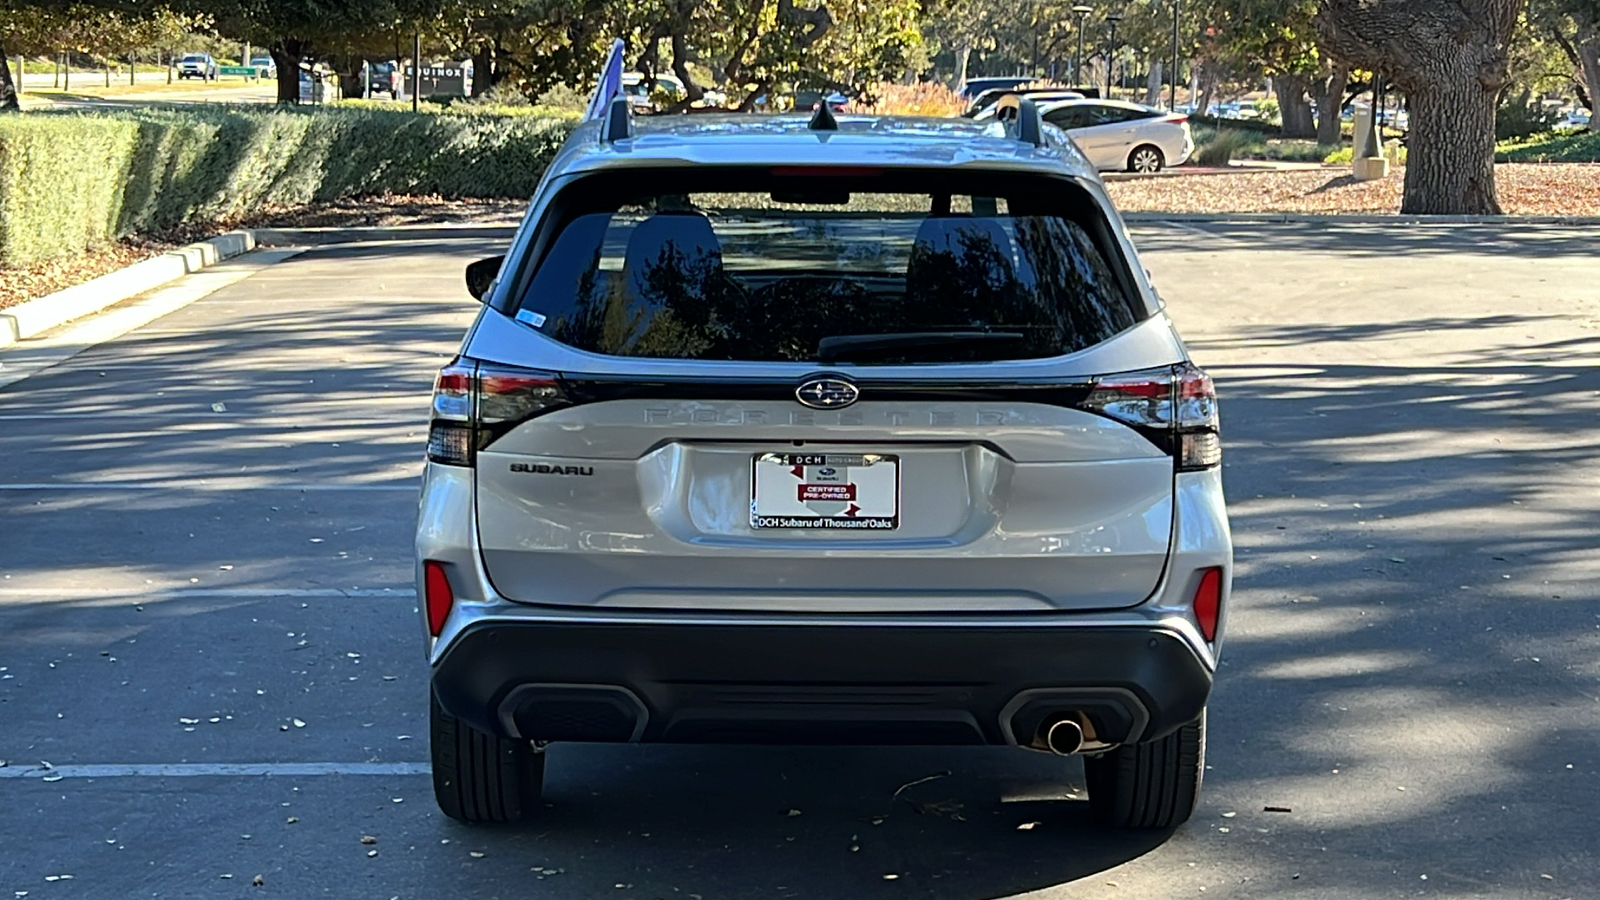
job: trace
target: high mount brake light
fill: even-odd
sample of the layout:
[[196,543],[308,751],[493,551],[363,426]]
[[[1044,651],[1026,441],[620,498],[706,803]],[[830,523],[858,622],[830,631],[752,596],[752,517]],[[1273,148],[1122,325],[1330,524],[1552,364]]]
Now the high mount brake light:
[[533,416],[568,403],[557,376],[552,373],[457,359],[439,371],[435,381],[427,456],[430,461],[449,465],[474,466],[476,452],[521,422]]
[[1210,468],[1220,464],[1221,450],[1217,401],[1214,386],[1209,376],[1193,364],[1186,362],[1175,366],[1108,375],[1095,380],[1089,394],[1081,403],[1081,407],[1132,426],[1154,440],[1174,455],[1180,471],[1196,471]]

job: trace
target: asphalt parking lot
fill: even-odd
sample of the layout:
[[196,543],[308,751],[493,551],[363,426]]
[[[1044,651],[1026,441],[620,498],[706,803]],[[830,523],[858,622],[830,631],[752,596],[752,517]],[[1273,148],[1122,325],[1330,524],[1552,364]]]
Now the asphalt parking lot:
[[[1600,293],[1590,233],[1558,228],[1142,223],[1133,232],[1180,329],[1220,387],[1238,568],[1231,632],[1211,712],[1205,796],[1192,822],[1172,834],[1101,834],[1089,825],[1079,764],[1019,750],[553,746],[542,820],[514,829],[457,826],[435,810],[426,771],[426,673],[411,587],[411,528],[430,381],[475,311],[459,277],[463,264],[494,252],[508,231],[373,232],[368,242],[245,257],[217,268],[215,292],[0,390],[0,897],[742,898],[747,897],[1390,897],[1594,897],[1600,874],[1595,810],[1600,807],[1600,461]],[[71,338],[0,351],[0,382],[76,349]]]

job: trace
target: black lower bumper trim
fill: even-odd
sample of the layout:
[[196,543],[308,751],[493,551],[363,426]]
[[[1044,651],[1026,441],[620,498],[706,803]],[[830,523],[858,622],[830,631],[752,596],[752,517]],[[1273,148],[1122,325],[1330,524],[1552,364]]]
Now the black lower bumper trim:
[[903,744],[1027,744],[1041,721],[1060,711],[1083,711],[1106,742],[1155,739],[1199,717],[1209,696],[1212,675],[1185,641],[1166,629],[1125,627],[830,625],[819,626],[524,622],[491,622],[470,626],[437,663],[433,687],[445,710],[483,730],[513,737],[544,740],[748,743]]

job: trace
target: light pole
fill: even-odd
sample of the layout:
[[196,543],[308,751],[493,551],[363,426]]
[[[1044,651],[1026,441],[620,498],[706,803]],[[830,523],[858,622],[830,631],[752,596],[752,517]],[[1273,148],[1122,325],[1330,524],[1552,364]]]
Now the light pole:
[[1107,88],[1106,95],[1108,99],[1114,99],[1113,82],[1112,74],[1115,63],[1115,55],[1117,51],[1116,31],[1118,23],[1122,20],[1123,16],[1119,13],[1110,13],[1105,17],[1109,27],[1109,37],[1110,47],[1106,56],[1107,62]]
[[[1174,0],[1171,57],[1171,83],[1169,97],[1169,110],[1176,110],[1176,93],[1179,76],[1180,30],[1181,0]],[[1191,106],[1194,99],[1191,97]]]
[[1071,11],[1077,15],[1077,34],[1078,40],[1077,53],[1074,63],[1074,85],[1081,85],[1083,81],[1082,63],[1084,46],[1084,23],[1087,15],[1094,11],[1092,7],[1085,5],[1075,5]]
[[1034,0],[1032,7],[1032,51],[1030,59],[1030,81],[1038,77],[1039,18],[1038,9],[1038,0]]

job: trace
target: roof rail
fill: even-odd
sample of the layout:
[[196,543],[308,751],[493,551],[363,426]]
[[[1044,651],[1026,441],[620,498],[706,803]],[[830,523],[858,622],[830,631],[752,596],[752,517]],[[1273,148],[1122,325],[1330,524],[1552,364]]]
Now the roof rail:
[[634,134],[633,123],[633,115],[630,100],[625,96],[617,96],[610,101],[603,120],[600,140],[604,143],[614,143],[621,140],[632,138]]
[[1000,98],[996,105],[996,119],[1008,123],[1015,123],[1011,129],[1013,138],[1018,141],[1038,147],[1046,147],[1042,125],[1042,119],[1036,103],[1027,97],[1009,94]]
[[838,122],[825,98],[817,104],[817,105],[808,125],[809,129],[815,131],[837,131],[839,127]]

